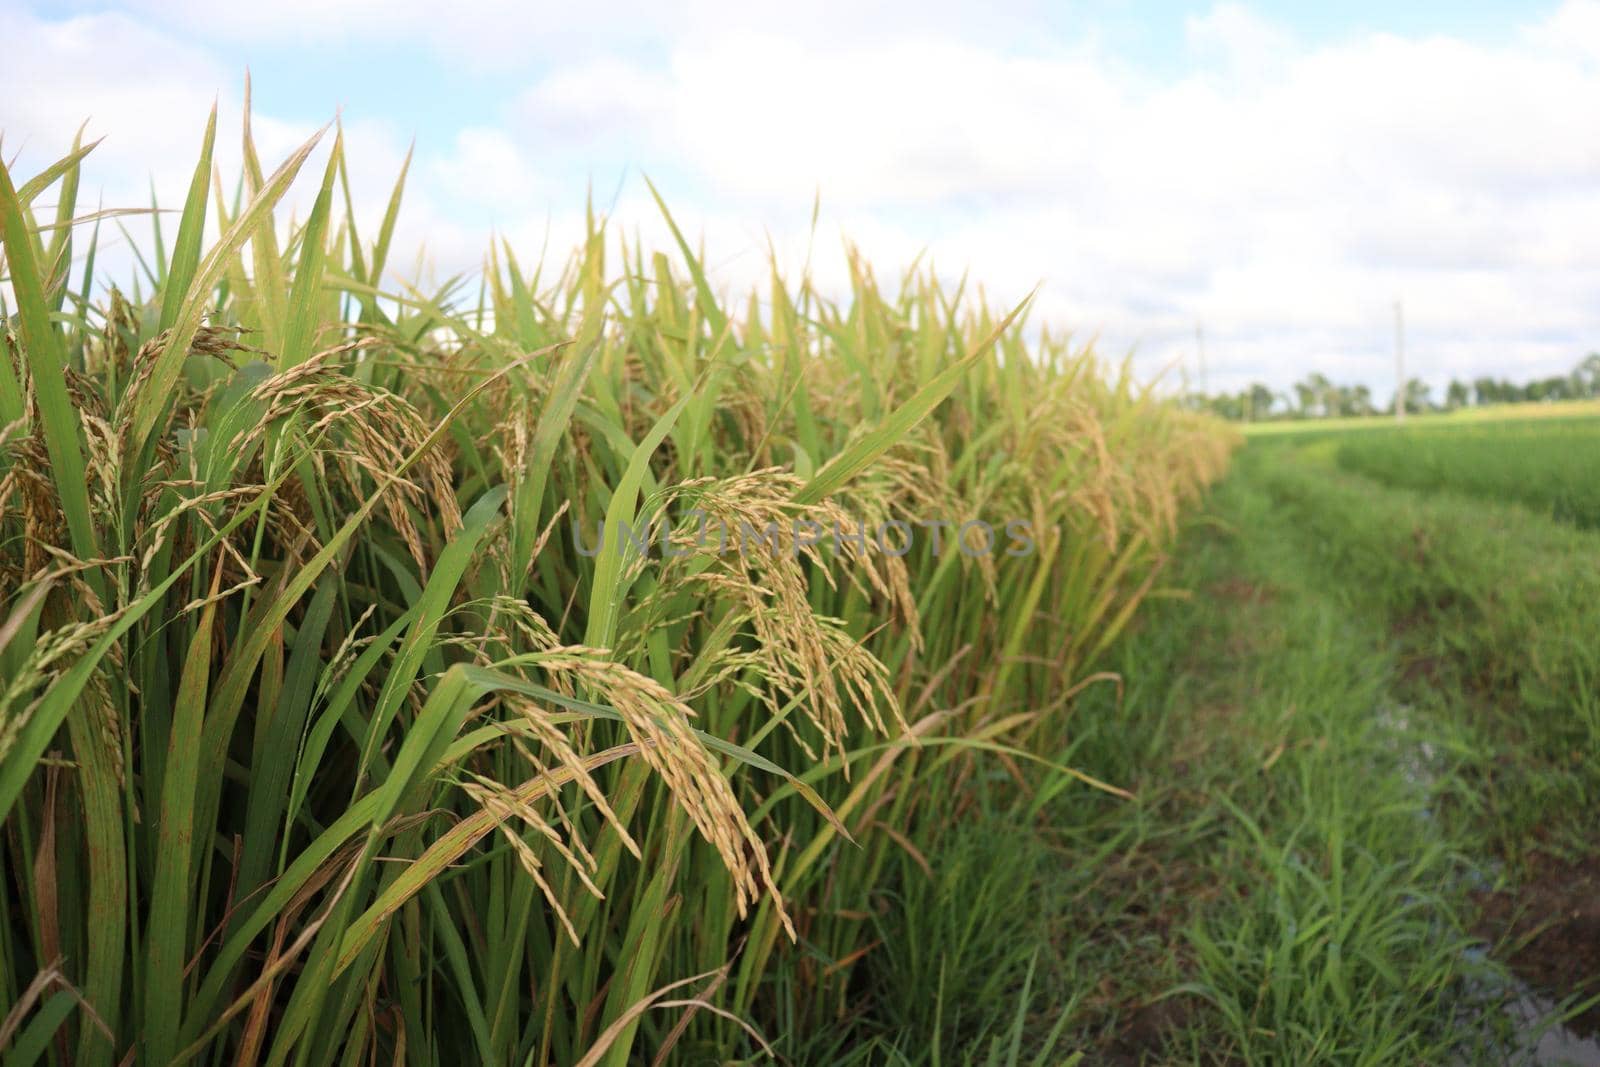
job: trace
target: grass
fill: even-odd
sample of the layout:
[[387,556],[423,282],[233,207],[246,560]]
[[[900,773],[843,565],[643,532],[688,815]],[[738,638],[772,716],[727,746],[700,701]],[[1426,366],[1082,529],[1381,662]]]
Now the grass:
[[1571,419],[1463,424],[1380,435],[1361,435],[1340,443],[1337,459],[1341,467],[1389,485],[1421,490],[1460,493],[1488,501],[1513,501],[1554,518],[1591,529],[1600,528],[1600,483],[1591,475],[1600,461],[1600,418]]
[[1165,1062],[1443,1062],[1472,1040],[1453,1020],[1481,966],[1462,954],[1466,924],[1461,859],[1427,816],[1445,783],[1406,773],[1406,764],[1424,744],[1445,748],[1455,740],[1441,722],[1398,723],[1399,669],[1368,606],[1306,563],[1301,535],[1247,466],[1221,488],[1214,505],[1227,525],[1199,527],[1186,544],[1182,574],[1207,601],[1163,604],[1127,645],[1128,706],[1145,710],[1122,729],[1155,734],[1147,749],[1125,757],[1147,769],[1130,779],[1147,811],[1127,847],[1144,878],[1171,883],[1156,893],[1133,880],[1122,891],[1147,900],[1160,922],[1139,924],[1149,969],[1114,991],[1109,1006],[1129,1060],[1142,1053]]
[[[393,285],[387,264],[404,174],[378,233],[357,232],[342,141],[326,130],[268,174],[245,126],[238,196],[217,171],[213,115],[176,228],[153,225],[136,278],[117,289],[95,270],[102,219],[75,214],[80,152],[20,183],[0,167],[5,353],[0,358],[0,870],[0,1046],[25,1062],[619,1063],[676,1056],[756,1057],[773,1045],[822,1058],[897,1047],[920,1063],[940,1033],[946,1060],[1050,1061],[1058,976],[1050,959],[1009,949],[981,1008],[957,1005],[959,975],[885,947],[888,929],[930,920],[928,888],[906,875],[959,809],[1120,801],[1078,744],[1069,712],[1153,587],[1184,510],[1222,470],[1233,442],[1218,425],[1179,412],[1095,357],[915,273],[885,287],[859,257],[843,301],[779,276],[746,303],[724,302],[681,235],[671,253],[647,253],[597,219],[569,262],[526,264],[497,244],[480,275],[429,291]],[[1031,555],[969,555],[920,537],[907,555],[838,553],[779,534],[784,552],[639,557],[615,539],[593,556],[571,532],[682,519],[692,507],[728,526],[1025,519],[1038,538]],[[1018,929],[940,932],[953,958],[979,965]],[[940,977],[935,1016],[863,976],[904,966],[915,990]],[[318,192],[303,222],[282,220],[284,191],[309,177]],[[981,850],[949,876],[982,872]]]
[[1269,463],[1266,480],[1280,507],[1317,540],[1314,562],[1379,601],[1421,685],[1421,696],[1437,701],[1439,692],[1456,697],[1455,715],[1466,715],[1495,757],[1480,770],[1481,807],[1503,827],[1498,834],[1501,849],[1517,853],[1538,825],[1553,837],[1588,838],[1588,828],[1571,814],[1594,801],[1600,778],[1600,706],[1594,684],[1600,665],[1600,651],[1588,637],[1600,624],[1600,557],[1595,535],[1513,505],[1494,506],[1466,496],[1387,489],[1307,462]]
[[[1155,795],[1173,795],[1168,822],[1145,834],[1166,870],[1197,864],[1216,895],[1191,903],[1182,939],[1164,937],[1177,962],[1164,978],[1147,976],[1132,986],[1145,998],[1166,985],[1202,1000],[1163,1040],[1175,1062],[1225,1049],[1241,1062],[1500,1062],[1517,1042],[1501,1002],[1516,985],[1468,945],[1504,935],[1477,918],[1490,884],[1515,895],[1540,854],[1579,857],[1595,853],[1591,812],[1600,780],[1600,733],[1593,688],[1597,545],[1592,534],[1520,509],[1459,496],[1387,488],[1334,470],[1318,444],[1252,443],[1213,500],[1221,524],[1197,528],[1179,551],[1178,579],[1205,596],[1200,605],[1162,605],[1127,645],[1128,701],[1151,700],[1170,739],[1142,758],[1151,766],[1182,768]],[[1546,991],[1554,1002],[1592,996],[1594,977],[1576,968],[1568,985]],[[1582,959],[1582,920],[1573,920],[1563,951]],[[1143,796],[1148,778],[1118,776]],[[1497,957],[1509,960],[1516,948],[1501,940]]]

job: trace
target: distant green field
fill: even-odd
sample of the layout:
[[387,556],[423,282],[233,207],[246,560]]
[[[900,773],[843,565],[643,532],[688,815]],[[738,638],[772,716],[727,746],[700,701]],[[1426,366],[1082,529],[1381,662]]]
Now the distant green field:
[[1456,411],[1407,416],[1405,424],[1397,424],[1390,415],[1271,421],[1245,424],[1243,428],[1248,437],[1326,432],[1337,430],[1371,430],[1392,431],[1492,422],[1561,419],[1590,416],[1600,417],[1600,400],[1590,399],[1549,403],[1500,404],[1460,409]]
[[1392,432],[1340,435],[1335,454],[1340,467],[1395,487],[1460,493],[1497,502],[1516,502],[1554,518],[1588,528],[1600,528],[1600,417],[1465,423],[1435,422]]

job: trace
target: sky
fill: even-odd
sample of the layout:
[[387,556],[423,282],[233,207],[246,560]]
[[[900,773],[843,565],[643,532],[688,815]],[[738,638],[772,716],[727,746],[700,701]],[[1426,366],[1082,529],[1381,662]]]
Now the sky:
[[[236,144],[245,69],[252,73],[254,129],[269,167],[338,113],[344,124],[359,212],[369,234],[411,143],[416,150],[396,244],[396,268],[430,279],[478,269],[492,235],[503,235],[525,260],[563,256],[578,240],[587,198],[650,246],[667,245],[644,175],[657,184],[684,230],[703,241],[716,284],[736,294],[765,277],[769,246],[791,272],[807,261],[823,289],[844,292],[848,240],[887,278],[919,257],[948,279],[968,275],[998,307],[1040,288],[1032,318],[1169,383],[1232,390],[1257,379],[1283,391],[1312,370],[1391,394],[1396,302],[1404,308],[1407,371],[1441,388],[1449,378],[1564,374],[1600,342],[1600,0],[1495,4],[1472,0],[1322,4],[1101,0],[985,4],[851,0],[568,4],[402,0],[0,2],[0,152],[25,177],[65,153],[79,124],[104,141],[88,160],[80,204],[181,203],[211,103],[221,104],[221,144]],[[314,156],[293,195],[308,204],[319,168]]]

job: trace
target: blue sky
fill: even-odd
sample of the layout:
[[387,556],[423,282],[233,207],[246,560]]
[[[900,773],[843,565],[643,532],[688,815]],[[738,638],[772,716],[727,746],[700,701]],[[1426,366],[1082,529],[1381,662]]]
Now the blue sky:
[[1392,302],[1405,300],[1414,369],[1439,385],[1450,376],[1562,372],[1600,343],[1600,2],[1379,4],[1030,2],[983,7],[947,2],[775,4],[696,0],[674,7],[628,0],[583,8],[490,0],[444,9],[426,0],[286,0],[272,5],[143,0],[43,5],[0,0],[0,33],[12,58],[0,66],[0,131],[25,172],[64,150],[78,121],[107,136],[88,177],[110,203],[137,200],[150,182],[176,203],[211,99],[236,124],[243,68],[252,70],[258,137],[281,154],[342,108],[364,212],[376,213],[411,138],[418,141],[402,234],[436,276],[475,267],[493,229],[534,257],[546,242],[559,253],[573,240],[589,184],[620,225],[658,241],[661,229],[639,175],[649,173],[687,227],[703,236],[721,284],[738,290],[761,275],[768,238],[790,266],[805,258],[813,194],[823,199],[815,273],[822,284],[842,284],[846,236],[888,271],[923,252],[943,274],[970,271],[997,303],[1016,299],[1043,280],[1038,314],[1117,357],[1131,349],[1147,374],[1173,364],[1193,370],[1195,324],[1204,325],[1213,387],[1259,378],[1282,388],[1311,369],[1388,390]]

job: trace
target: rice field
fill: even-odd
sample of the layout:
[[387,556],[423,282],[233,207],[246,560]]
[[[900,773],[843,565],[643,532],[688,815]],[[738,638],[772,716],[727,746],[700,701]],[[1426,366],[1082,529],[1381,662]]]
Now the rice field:
[[[1061,1061],[1076,1009],[1042,990],[1049,959],[998,971],[981,1010],[963,1010],[957,973],[911,958],[929,897],[905,873],[933,875],[952,833],[999,805],[1022,828],[1074,807],[1129,803],[1127,785],[1081,745],[1074,709],[1118,686],[1107,658],[1156,590],[1182,523],[1238,444],[1230,431],[1165,403],[1118,366],[921,273],[882,282],[859,256],[842,299],[776,270],[760,293],[722,295],[675,224],[673,248],[647,251],[596,217],[571,258],[539,263],[503,243],[487,250],[481,275],[431,291],[395,285],[390,267],[405,174],[377,231],[358,233],[339,132],[313,139],[281,162],[259,159],[246,121],[241,175],[219,173],[213,113],[181,212],[127,220],[143,257],[131,279],[96,269],[114,219],[79,203],[81,144],[37,176],[0,171],[4,345],[0,366],[0,859],[0,1044],[8,1063],[601,1063],[784,1060]],[[293,184],[315,191],[304,219],[288,219],[282,200]]]
[[[1167,402],[1129,369],[921,271],[883,282],[854,249],[845,294],[772,266],[759,292],[725,293],[659,196],[670,247],[651,251],[592,211],[579,248],[541,262],[498,240],[476,273],[427,289],[392,270],[405,171],[376,230],[360,230],[337,126],[267,171],[244,122],[241,174],[223,173],[212,115],[181,211],[105,213],[80,205],[82,144],[36,176],[0,171],[0,560],[0,1056],[5,1064],[814,1064],[818,1065],[1600,1062],[1600,862],[1591,814],[1600,800],[1600,420],[1589,405],[1533,405],[1392,423],[1368,419],[1231,428]],[[138,251],[127,276],[104,265],[119,226]]]

